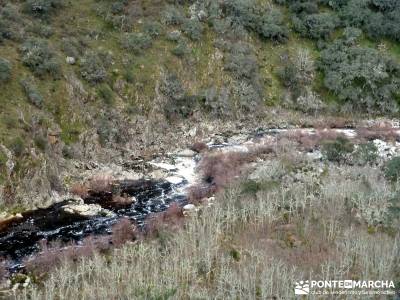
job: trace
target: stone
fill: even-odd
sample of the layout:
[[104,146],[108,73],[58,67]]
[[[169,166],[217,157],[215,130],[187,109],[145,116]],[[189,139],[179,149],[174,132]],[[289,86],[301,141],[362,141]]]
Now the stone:
[[174,176],[169,176],[171,177],[167,177],[165,180],[175,185],[177,185],[183,183],[184,179],[182,177]]
[[186,150],[183,150],[177,153],[177,156],[180,157],[193,157],[197,155],[198,154],[194,151],[189,149],[184,149]]
[[71,65],[74,65],[76,63],[76,59],[73,57],[66,57],[66,62]]
[[106,209],[103,209],[100,205],[96,204],[85,204],[83,200],[81,198],[79,202],[75,200],[73,202],[61,207],[61,212],[72,215],[75,215],[87,218],[98,216],[101,216],[110,217],[114,216],[114,213]]
[[195,211],[196,210],[196,206],[192,204],[188,204],[184,206],[183,209],[184,213],[190,213]]

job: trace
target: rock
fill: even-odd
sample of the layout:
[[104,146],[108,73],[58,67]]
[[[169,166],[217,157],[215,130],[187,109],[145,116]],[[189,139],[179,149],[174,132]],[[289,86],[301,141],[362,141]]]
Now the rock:
[[244,134],[238,134],[240,135],[235,135],[229,138],[228,141],[229,144],[241,144],[247,141],[248,139],[248,135]]
[[183,214],[186,216],[191,214],[196,211],[196,206],[192,204],[188,204],[184,206],[183,209]]
[[197,127],[192,128],[190,131],[189,129],[188,135],[191,137],[195,137],[197,134]]
[[158,180],[162,179],[166,177],[166,173],[162,170],[155,170],[149,174],[150,177],[154,179]]
[[96,216],[103,216],[110,217],[114,216],[114,213],[106,209],[103,209],[100,205],[96,204],[85,204],[83,200],[81,198],[79,202],[75,200],[73,202],[61,207],[61,212],[71,215],[75,215],[83,217],[88,218]]
[[73,57],[66,57],[66,62],[70,65],[74,65],[76,63],[76,59]]
[[192,157],[196,156],[197,153],[195,151],[188,149],[184,149],[186,150],[183,150],[177,153],[177,156],[180,157]]
[[177,167],[171,164],[164,163],[160,162],[162,163],[149,162],[151,163],[148,163],[154,167],[161,169],[163,169],[169,171],[174,171],[178,168]]
[[175,185],[177,185],[183,183],[184,179],[182,177],[174,176],[169,176],[171,177],[167,177],[165,180]]

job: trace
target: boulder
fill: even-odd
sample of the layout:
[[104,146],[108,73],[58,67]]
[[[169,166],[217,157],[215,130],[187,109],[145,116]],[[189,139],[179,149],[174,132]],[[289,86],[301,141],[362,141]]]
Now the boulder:
[[180,157],[192,157],[196,156],[197,153],[195,151],[188,149],[184,149],[186,150],[183,150],[177,153],[177,156]]
[[184,179],[182,177],[176,176],[169,176],[171,177],[167,177],[165,180],[175,185],[177,185],[183,183]]
[[196,210],[196,206],[192,204],[188,204],[184,206],[183,209],[184,213],[188,213],[192,212]]
[[74,65],[76,63],[76,59],[73,57],[66,57],[66,62],[71,65]]
[[85,204],[83,200],[81,199],[78,201],[74,200],[74,201],[65,205],[61,207],[61,212],[70,215],[74,215],[82,217],[87,218],[98,216],[101,216],[110,217],[114,216],[114,213],[106,209],[103,209],[100,205],[96,204]]

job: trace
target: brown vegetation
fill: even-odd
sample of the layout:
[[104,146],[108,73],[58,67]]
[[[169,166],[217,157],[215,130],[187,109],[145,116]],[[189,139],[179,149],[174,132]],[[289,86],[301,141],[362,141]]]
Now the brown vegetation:
[[202,142],[196,142],[189,148],[192,150],[198,153],[201,153],[209,149],[208,145],[206,143]]
[[205,198],[221,190],[234,180],[238,178],[243,170],[244,165],[254,160],[263,156],[274,152],[272,146],[268,145],[261,145],[252,148],[247,152],[230,152],[226,153],[222,152],[210,153],[204,156],[200,162],[198,168],[202,178],[202,182],[191,187],[188,194],[189,202],[194,203],[198,202]]
[[84,184],[74,183],[70,189],[70,193],[72,193],[72,194],[80,197],[83,199],[87,198],[89,195],[89,188]]
[[136,228],[128,218],[123,218],[120,220],[113,226],[112,231],[113,232],[112,237],[112,242],[114,246],[119,247],[129,241],[133,241],[137,237]]
[[149,236],[154,236],[158,234],[160,230],[167,228],[170,230],[178,229],[182,227],[184,221],[184,217],[183,210],[177,203],[172,203],[166,211],[160,213],[154,214],[149,216],[146,222],[145,233]]
[[382,123],[371,127],[365,127],[357,128],[356,130],[359,138],[362,139],[370,141],[376,139],[380,139],[386,141],[395,141],[399,140],[400,136],[398,132],[399,130],[395,128],[390,124],[386,123]]

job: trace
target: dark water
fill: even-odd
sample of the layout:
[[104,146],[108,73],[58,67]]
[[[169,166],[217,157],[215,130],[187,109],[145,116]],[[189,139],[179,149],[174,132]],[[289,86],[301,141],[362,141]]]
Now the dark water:
[[117,184],[118,193],[128,195],[137,199],[136,202],[124,207],[111,202],[113,193],[102,193],[92,194],[84,200],[86,204],[96,203],[114,212],[116,216],[110,217],[102,217],[84,218],[77,216],[70,216],[60,212],[60,208],[68,202],[58,203],[47,208],[23,213],[23,218],[11,224],[0,232],[0,256],[9,258],[17,266],[24,257],[31,255],[40,250],[40,242],[45,239],[49,242],[58,241],[66,243],[77,242],[90,235],[98,235],[111,234],[113,225],[121,218],[128,218],[134,222],[139,228],[143,228],[146,217],[153,213],[164,212],[173,201],[181,205],[187,204],[186,196],[176,190],[187,183],[184,182],[179,186],[163,181],[144,180],[134,181],[127,181],[119,181]]

